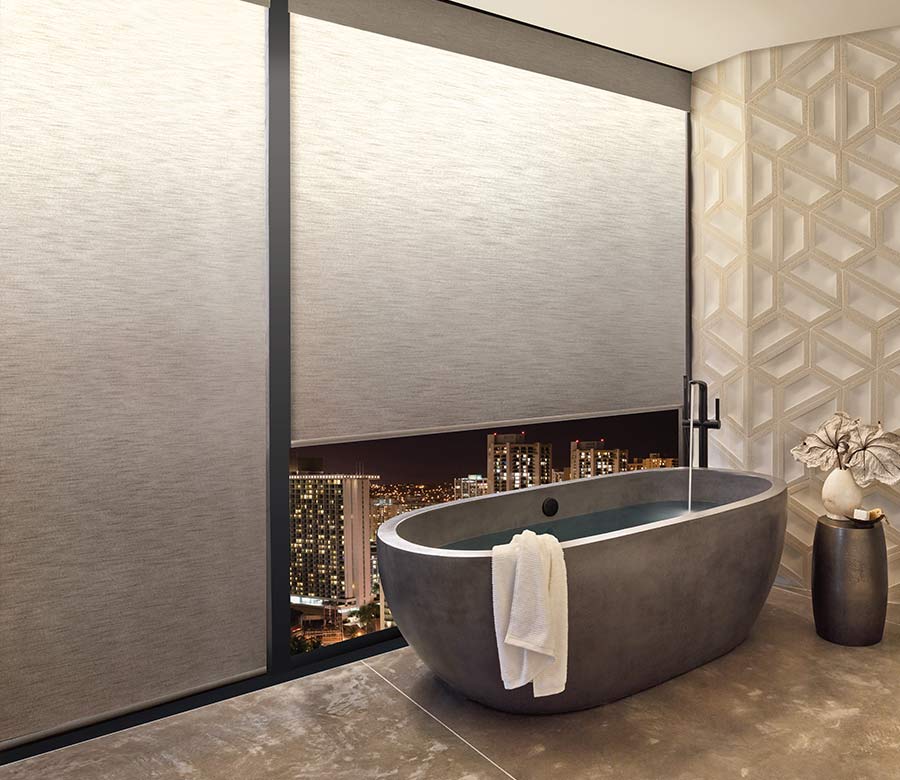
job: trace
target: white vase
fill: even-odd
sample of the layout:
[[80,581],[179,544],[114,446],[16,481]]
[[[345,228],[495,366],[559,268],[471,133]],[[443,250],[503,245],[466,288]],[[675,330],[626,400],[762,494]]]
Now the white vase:
[[853,511],[860,507],[862,499],[862,491],[855,481],[850,471],[835,468],[827,477],[822,487],[822,499],[828,517],[832,519],[844,519],[853,515]]

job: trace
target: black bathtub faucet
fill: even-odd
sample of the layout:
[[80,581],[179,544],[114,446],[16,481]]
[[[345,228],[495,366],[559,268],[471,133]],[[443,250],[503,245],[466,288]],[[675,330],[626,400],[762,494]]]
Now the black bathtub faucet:
[[[706,382],[701,380],[689,380],[685,375],[683,385],[684,403],[682,421],[682,426],[685,431],[685,453],[690,451],[690,442],[691,432],[693,428],[699,429],[698,446],[698,467],[708,467],[708,434],[710,429],[721,429],[720,410],[720,399],[715,397],[715,416],[713,420],[708,417],[708,387]],[[692,384],[698,386],[697,395],[698,419],[692,419],[693,411],[690,404],[691,398],[690,388]]]

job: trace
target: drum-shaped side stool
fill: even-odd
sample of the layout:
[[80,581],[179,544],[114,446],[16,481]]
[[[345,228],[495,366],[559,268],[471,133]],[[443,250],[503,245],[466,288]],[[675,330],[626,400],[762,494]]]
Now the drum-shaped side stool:
[[882,640],[886,615],[888,588],[888,575],[885,537],[882,521],[835,520],[820,516],[815,532],[812,563],[812,598],[816,630],[819,636],[833,643],[850,646],[862,646],[876,644]]

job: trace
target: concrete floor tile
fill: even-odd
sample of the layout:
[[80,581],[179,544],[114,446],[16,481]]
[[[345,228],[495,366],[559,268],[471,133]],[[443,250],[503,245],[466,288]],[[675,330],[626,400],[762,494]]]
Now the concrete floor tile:
[[815,634],[808,597],[775,588],[749,639],[732,653],[669,682],[607,706],[568,715],[517,716],[500,713],[464,699],[436,680],[409,647],[0,768],[0,780],[160,780],[164,778],[223,779],[431,780],[721,780],[729,778],[768,780],[894,780],[900,776],[900,626],[888,625],[883,643],[871,648],[845,648],[825,642]]
[[749,639],[732,653],[660,686],[598,709],[558,716],[516,716],[495,712],[457,695],[433,677],[411,649],[398,650],[367,662],[516,778],[522,780],[564,777],[568,780],[650,780],[717,780],[734,777],[767,780],[842,779],[893,780],[900,776],[900,628],[888,625],[884,642],[872,648],[848,648],[830,644],[815,635],[809,602],[798,595],[774,592]]
[[2,767],[0,780],[164,780],[179,778],[195,780],[361,780],[388,778],[395,780],[504,780],[508,777],[366,667],[357,663],[293,681]]

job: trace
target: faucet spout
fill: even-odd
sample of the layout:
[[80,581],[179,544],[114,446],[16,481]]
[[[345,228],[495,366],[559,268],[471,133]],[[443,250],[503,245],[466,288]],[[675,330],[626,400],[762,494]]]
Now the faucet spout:
[[[708,438],[709,430],[721,428],[720,411],[720,399],[715,397],[715,416],[711,419],[708,415],[708,386],[706,382],[701,380],[689,380],[685,375],[684,380],[684,410],[682,422],[682,426],[687,437],[686,444],[690,445],[693,435],[693,428],[698,429],[698,467],[708,468]],[[691,389],[695,385],[697,389],[697,418],[694,420],[694,411],[691,404]],[[690,446],[686,446],[685,451],[691,451]]]

